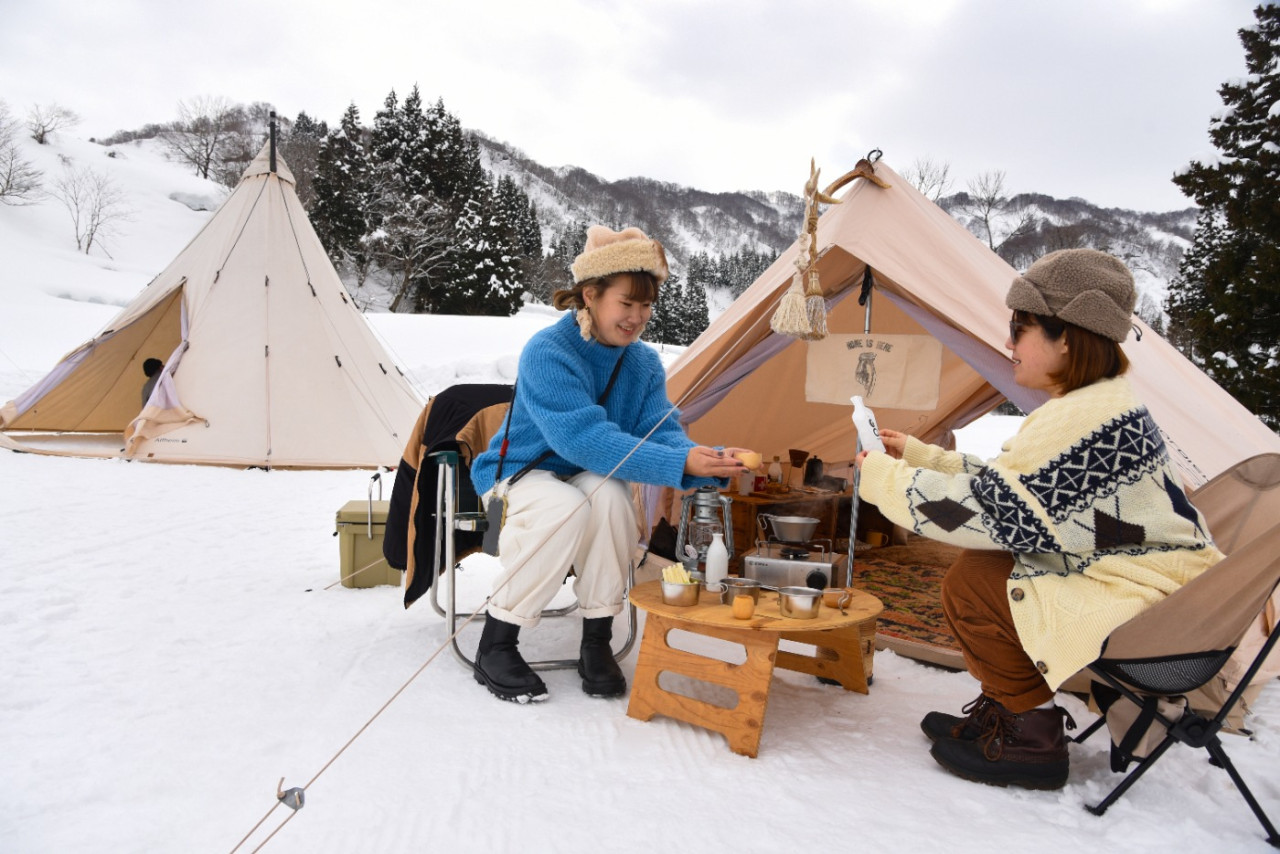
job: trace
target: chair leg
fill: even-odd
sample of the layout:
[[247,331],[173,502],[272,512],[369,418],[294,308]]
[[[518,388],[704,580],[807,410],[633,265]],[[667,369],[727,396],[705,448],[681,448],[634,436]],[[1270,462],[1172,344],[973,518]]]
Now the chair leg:
[[1170,733],[1146,758],[1142,759],[1132,772],[1109,794],[1099,804],[1092,806],[1086,805],[1086,809],[1095,815],[1101,816],[1115,802],[1178,740]]
[[1213,759],[1226,771],[1254,814],[1262,825],[1267,834],[1267,841],[1274,847],[1280,848],[1280,836],[1266,814],[1261,807],[1227,755],[1219,739],[1215,736],[1205,747]]
[[1090,737],[1098,730],[1104,726],[1106,722],[1105,716],[1100,716],[1097,720],[1084,730],[1078,735],[1067,739],[1072,743],[1082,743]]

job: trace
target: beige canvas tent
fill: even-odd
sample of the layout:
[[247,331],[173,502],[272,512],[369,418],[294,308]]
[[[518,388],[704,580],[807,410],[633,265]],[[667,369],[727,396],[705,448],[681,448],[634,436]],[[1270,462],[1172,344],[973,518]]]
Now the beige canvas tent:
[[[364,468],[396,465],[406,441],[400,434],[414,423],[422,403],[398,367],[393,364],[339,280],[296,195],[293,176],[268,144],[247,168],[235,190],[188,245],[102,332],[64,357],[42,381],[0,409],[0,443],[12,449],[77,456],[117,456],[159,462],[290,468]],[[165,363],[159,382],[143,406],[144,360],[156,357]]]
[[[1017,272],[881,161],[874,169],[888,189],[860,179],[820,217],[817,230],[818,270],[829,310],[827,340],[808,342],[772,333],[769,322],[792,277],[801,244],[794,244],[679,357],[668,370],[668,389],[692,438],[703,443],[747,447],[787,459],[787,449],[803,449],[828,461],[848,461],[855,451],[849,396],[864,395],[881,426],[910,433],[929,442],[949,444],[953,432],[1009,398],[1028,412],[1045,399],[1014,384],[1006,349],[1008,311],[1003,298]],[[1135,316],[1140,336],[1132,334],[1124,345],[1136,394],[1147,404],[1178,461],[1188,487],[1196,487],[1240,460],[1280,448],[1280,438]],[[858,303],[870,267],[869,306]]]

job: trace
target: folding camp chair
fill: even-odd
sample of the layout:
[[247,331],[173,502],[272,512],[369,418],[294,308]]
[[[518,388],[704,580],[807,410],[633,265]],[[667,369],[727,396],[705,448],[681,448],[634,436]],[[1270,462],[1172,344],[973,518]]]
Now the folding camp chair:
[[[1280,526],[1273,506],[1280,501],[1280,454],[1267,454],[1243,462],[1193,494],[1206,516],[1222,529],[1221,545],[1228,557],[1181,588],[1113,631],[1104,644],[1102,656],[1087,668],[1100,683],[1094,685],[1094,697],[1108,712],[1074,740],[1082,742],[1105,724],[1112,730],[1113,768],[1120,771],[1134,760],[1138,765],[1103,801],[1087,809],[1100,816],[1176,743],[1207,750],[1213,764],[1223,768],[1263,826],[1272,845],[1280,848],[1280,835],[1224,751],[1219,732],[1280,637],[1280,620],[1274,624],[1232,691],[1215,711],[1194,710],[1184,697],[1217,677],[1280,584]],[[1127,700],[1131,714],[1110,714],[1111,699]],[[1155,735],[1159,741],[1149,752],[1137,747],[1139,741]]]
[[[398,471],[388,517],[386,552],[398,546],[401,554],[386,556],[393,567],[410,569],[404,592],[406,608],[429,590],[432,608],[445,619],[454,655],[470,668],[475,656],[465,654],[459,645],[458,628],[474,613],[457,611],[456,571],[459,560],[479,550],[488,522],[470,479],[470,463],[500,425],[512,395],[511,385],[463,384],[450,387],[434,397],[423,411]],[[627,601],[627,638],[614,657],[620,660],[628,653],[636,640],[636,608]],[[534,670],[569,669],[577,666],[577,658],[529,661]],[[576,602],[561,608],[543,610],[542,617],[566,616],[579,608]],[[443,575],[448,589],[442,598],[439,584],[431,583]],[[634,583],[634,565],[628,572],[628,591]]]

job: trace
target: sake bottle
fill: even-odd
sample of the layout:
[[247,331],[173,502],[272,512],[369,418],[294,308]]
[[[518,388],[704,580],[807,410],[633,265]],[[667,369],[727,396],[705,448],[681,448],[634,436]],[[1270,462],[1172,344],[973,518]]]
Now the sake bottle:
[[721,589],[723,579],[727,576],[729,556],[723,537],[723,533],[717,531],[713,535],[713,541],[708,545],[705,562],[705,578],[708,590],[717,591]]
[[852,415],[852,420],[858,433],[863,450],[884,452],[885,448],[880,436],[873,412],[864,404],[862,396],[856,396],[850,397],[854,407]]

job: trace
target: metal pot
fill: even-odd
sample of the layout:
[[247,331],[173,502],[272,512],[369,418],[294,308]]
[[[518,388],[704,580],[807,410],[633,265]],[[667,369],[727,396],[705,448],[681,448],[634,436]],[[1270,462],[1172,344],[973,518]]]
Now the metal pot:
[[822,590],[806,587],[792,586],[778,588],[779,607],[781,616],[794,619],[814,619],[818,616],[823,594]]
[[739,595],[746,595],[751,597],[754,602],[758,603],[762,586],[760,582],[754,579],[735,577],[731,576],[722,579],[721,602],[725,604],[732,605],[735,597]]
[[817,518],[798,516],[776,516],[762,513],[758,515],[757,522],[761,530],[763,539],[769,539],[770,533],[777,539],[786,542],[802,543],[810,541],[819,522]]

